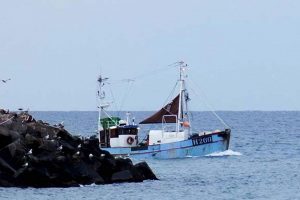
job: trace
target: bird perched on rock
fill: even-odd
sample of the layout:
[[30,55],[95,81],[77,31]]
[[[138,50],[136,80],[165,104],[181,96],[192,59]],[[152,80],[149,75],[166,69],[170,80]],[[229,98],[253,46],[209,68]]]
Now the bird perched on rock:
[[28,162],[27,162],[22,166],[24,167],[28,167]]
[[77,150],[76,155],[80,155],[80,151],[78,151]]
[[44,138],[47,140],[48,138],[49,140],[49,135],[47,134]]
[[64,121],[62,121],[62,122],[58,124],[59,129],[60,128],[64,128]]
[[62,150],[63,148],[63,146],[61,144],[58,148],[58,150]]
[[27,154],[30,155],[32,154],[32,150],[31,148]]
[[81,144],[80,143],[77,147],[77,148],[81,148]]
[[89,156],[89,158],[92,158],[94,155],[90,153]]

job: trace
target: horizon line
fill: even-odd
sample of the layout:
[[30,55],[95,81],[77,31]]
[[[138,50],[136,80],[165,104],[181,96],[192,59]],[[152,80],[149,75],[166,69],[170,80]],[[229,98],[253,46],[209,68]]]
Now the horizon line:
[[[215,111],[207,110],[195,110],[189,112],[300,112],[300,110],[291,110],[285,109],[287,110],[213,110]],[[99,112],[96,110],[29,110],[29,112]],[[121,111],[111,110],[107,112],[156,112],[156,110],[139,110],[125,111]],[[16,110],[12,110],[12,112],[21,112],[17,110]]]

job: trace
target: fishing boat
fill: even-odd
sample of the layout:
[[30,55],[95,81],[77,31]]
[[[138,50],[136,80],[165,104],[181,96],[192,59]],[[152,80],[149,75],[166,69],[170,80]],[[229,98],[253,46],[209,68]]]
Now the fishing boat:
[[193,131],[190,119],[190,113],[188,110],[188,104],[190,100],[188,91],[186,87],[186,73],[187,65],[183,62],[179,62],[179,80],[176,82],[179,86],[179,91],[174,98],[157,112],[140,122],[139,124],[161,124],[160,130],[150,130],[142,140],[139,140],[139,134],[140,126],[135,123],[134,119],[131,119],[131,115],[128,113],[125,121],[118,117],[110,116],[107,111],[110,103],[104,102],[105,96],[103,89],[105,82],[109,79],[100,77],[98,80],[99,84],[99,89],[98,93],[100,102],[99,109],[99,117],[98,128],[100,148],[109,152],[115,156],[126,156],[137,159],[145,159],[149,158],[162,159],[181,158],[207,155],[216,152],[221,152],[229,149],[231,129],[227,128],[223,130],[209,131]]

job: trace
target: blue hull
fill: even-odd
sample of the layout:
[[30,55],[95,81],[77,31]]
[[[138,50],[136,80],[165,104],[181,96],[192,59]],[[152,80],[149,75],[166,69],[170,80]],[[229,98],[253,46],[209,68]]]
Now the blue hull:
[[229,146],[230,136],[230,132],[219,132],[214,134],[199,136],[195,136],[187,140],[177,142],[162,144],[145,146],[135,147],[125,147],[105,148],[101,148],[111,153],[111,154],[115,156],[128,156],[135,159],[147,159],[151,158],[158,159],[164,159],[181,158],[193,156],[202,156],[210,154],[214,152],[219,152],[223,151],[228,150]]

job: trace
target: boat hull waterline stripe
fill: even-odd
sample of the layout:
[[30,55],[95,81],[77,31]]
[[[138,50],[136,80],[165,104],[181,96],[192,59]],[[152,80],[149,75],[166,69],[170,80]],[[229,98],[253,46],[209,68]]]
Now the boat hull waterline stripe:
[[[136,152],[135,154],[134,150],[131,154],[130,152],[129,155],[147,154],[153,153],[157,153],[162,152],[175,150],[182,149],[190,148],[196,146],[204,145],[208,144],[217,143],[221,141],[223,140],[220,140],[220,141],[216,141],[208,143],[201,144],[197,145],[192,145],[184,147],[180,147],[167,149],[163,150],[157,150],[145,152]],[[126,156],[129,154],[114,154],[114,156]],[[153,146],[160,146],[158,145],[150,145]],[[127,147],[121,147],[119,148],[124,148],[124,149]],[[109,150],[105,148],[104,148],[104,150]]]

